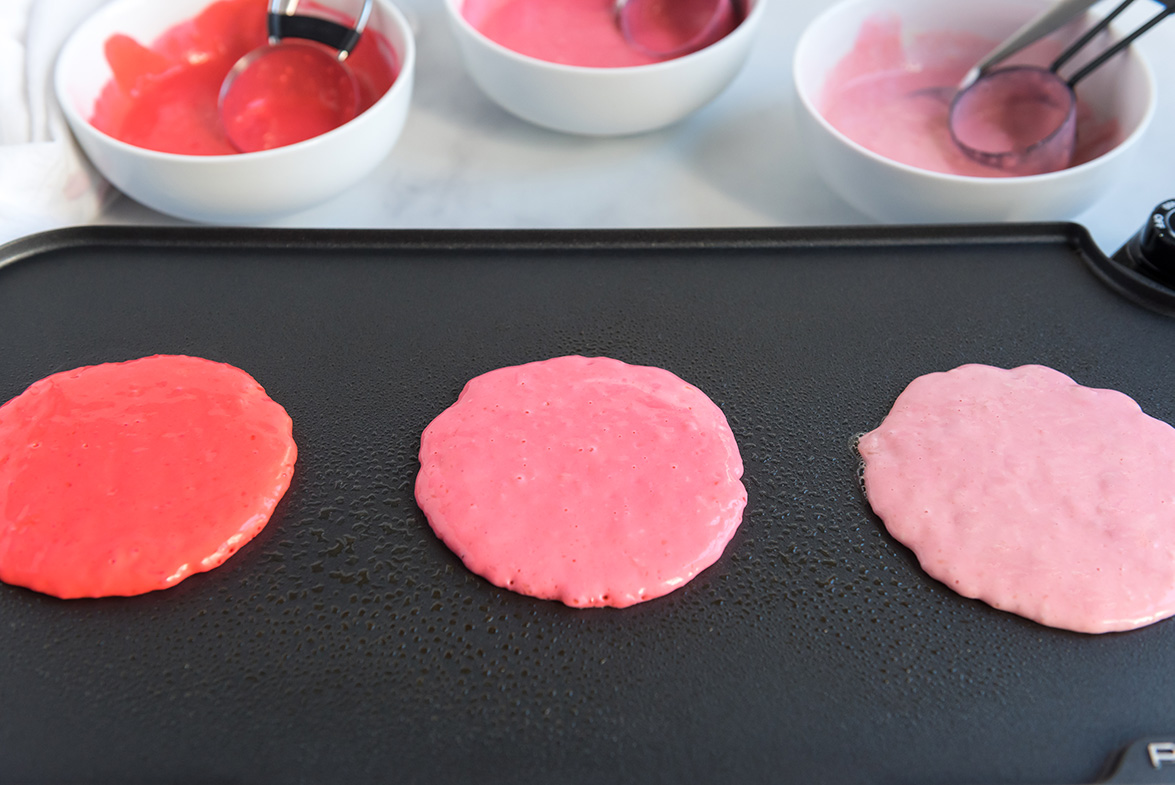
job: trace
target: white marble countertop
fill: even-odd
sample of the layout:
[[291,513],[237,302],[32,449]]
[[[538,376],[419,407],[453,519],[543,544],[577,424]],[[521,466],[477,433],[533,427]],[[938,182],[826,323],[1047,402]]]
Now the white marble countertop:
[[[842,201],[825,185],[799,145],[790,57],[804,25],[833,0],[771,0],[750,58],[732,85],[708,107],[666,130],[624,138],[577,137],[544,130],[513,117],[485,98],[464,70],[438,0],[398,0],[415,25],[419,48],[418,71],[411,111],[400,142],[372,174],[354,188],[328,203],[265,225],[292,227],[398,228],[568,228],[814,226],[869,224],[871,220]],[[1136,44],[1148,58],[1158,79],[1158,113],[1132,164],[1132,172],[1091,209],[1072,219],[1086,226],[1102,249],[1111,253],[1138,230],[1153,207],[1175,193],[1175,21],[1157,26]],[[169,225],[181,223],[122,197],[115,200],[98,219],[99,223]],[[1146,19],[1159,7],[1150,0],[1142,0],[1127,12]]]

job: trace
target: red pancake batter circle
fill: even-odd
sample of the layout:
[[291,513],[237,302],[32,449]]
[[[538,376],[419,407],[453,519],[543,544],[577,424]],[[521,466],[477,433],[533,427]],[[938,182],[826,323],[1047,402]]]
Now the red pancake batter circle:
[[704,393],[664,369],[630,365],[608,358],[563,357],[495,370],[470,380],[456,401],[423,431],[415,497],[437,535],[476,573],[506,589],[579,607],[626,606],[663,595],[683,585],[718,559],[740,523],[748,495],[740,480],[744,465],[723,412]]
[[296,452],[289,415],[246,373],[229,365],[186,356],[155,356],[131,361],[90,366],[51,375],[0,407],[0,580],[63,598],[135,595],[172,586],[192,573],[210,570],[222,563],[263,528],[291,481]]

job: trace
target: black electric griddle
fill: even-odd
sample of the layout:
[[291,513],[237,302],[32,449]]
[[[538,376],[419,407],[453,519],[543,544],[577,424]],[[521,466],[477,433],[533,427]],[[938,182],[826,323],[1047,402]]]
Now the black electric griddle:
[[[1051,629],[958,596],[926,575],[872,514],[859,489],[853,436],[874,427],[912,377],[969,362],[1050,365],[1086,385],[1122,389],[1153,416],[1175,423],[1175,322],[1104,285],[1103,257],[1079,225],[1044,224],[967,227],[695,231],[387,232],[108,228],[68,230],[19,240],[0,253],[0,401],[59,369],[161,353],[186,353],[235,364],[255,376],[293,417],[299,457],[293,484],[264,532],[221,567],[168,590],[134,598],[64,601],[0,585],[0,781],[26,783],[522,782],[527,783],[1075,783],[1095,781],[1120,747],[1139,737],[1175,732],[1175,621],[1127,633],[1090,636]],[[698,386],[724,409],[743,453],[749,500],[742,526],[719,562],[676,593],[629,609],[577,610],[500,590],[468,572],[432,533],[413,500],[419,434],[473,376],[495,368],[573,352],[665,367]]]

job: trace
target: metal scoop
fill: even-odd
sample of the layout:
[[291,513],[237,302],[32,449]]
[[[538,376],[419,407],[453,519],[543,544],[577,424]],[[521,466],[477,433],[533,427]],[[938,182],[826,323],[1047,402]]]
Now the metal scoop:
[[221,122],[230,143],[240,152],[254,152],[295,143],[327,132],[354,118],[359,110],[360,92],[357,80],[345,61],[358,43],[372,11],[373,0],[366,0],[353,28],[327,19],[296,14],[298,0],[270,0],[267,17],[268,45],[250,52],[235,63],[222,84],[218,105]]
[[[1010,45],[1001,46],[969,75],[971,81],[952,99],[948,119],[952,139],[967,156],[984,165],[1001,170],[1011,175],[1034,175],[1059,170],[1070,165],[1076,145],[1076,84],[1169,15],[1175,10],[1175,0],[1162,0],[1164,9],[1133,32],[1092,59],[1066,80],[1057,71],[1077,54],[1134,1],[1126,0],[1065,50],[1048,68],[1017,66],[989,70],[989,66],[1050,32],[1045,23]],[[1051,23],[1058,25],[1068,20],[1052,18]],[[1077,3],[1061,3],[1072,10]]]
[[722,31],[734,20],[736,13],[735,0],[616,0],[614,8],[618,26],[627,43],[637,50],[654,57],[669,58],[681,56],[702,48],[718,40]]

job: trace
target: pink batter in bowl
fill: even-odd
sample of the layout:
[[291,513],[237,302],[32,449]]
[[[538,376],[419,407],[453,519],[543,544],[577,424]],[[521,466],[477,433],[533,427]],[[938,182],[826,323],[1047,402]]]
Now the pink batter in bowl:
[[[901,223],[1069,220],[1093,205],[1128,164],[1134,148],[1152,119],[1157,94],[1150,68],[1133,48],[1104,66],[1081,85],[1085,131],[1077,164],[1063,170],[1034,176],[994,177],[950,147],[945,132],[945,102],[926,96],[925,111],[887,119],[888,99],[899,98],[962,74],[983,54],[985,42],[999,42],[1048,4],[1045,0],[1024,3],[1005,0],[969,5],[945,4],[931,0],[844,0],[815,18],[800,38],[793,63],[800,137],[825,182],[848,204],[876,220]],[[1044,54],[1076,36],[1089,23],[1084,18],[1057,32],[1057,38],[1042,43]],[[900,78],[884,75],[895,69],[907,70]],[[944,137],[936,137],[939,120]]]
[[747,0],[746,16],[731,32],[709,46],[689,54],[658,62],[639,56],[631,63],[614,67],[566,64],[520,53],[490,38],[466,17],[467,0],[444,0],[443,5],[468,74],[488,98],[518,118],[549,129],[583,135],[610,136],[642,133],[674,124],[706,106],[734,80],[745,63],[768,0]]

